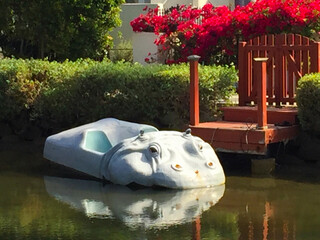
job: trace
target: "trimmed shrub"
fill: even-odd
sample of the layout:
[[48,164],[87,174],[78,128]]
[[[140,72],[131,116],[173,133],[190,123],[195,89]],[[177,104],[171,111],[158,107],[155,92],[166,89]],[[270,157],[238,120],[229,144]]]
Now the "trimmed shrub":
[[320,136],[320,104],[319,106],[320,100],[320,73],[315,73],[306,75],[301,78],[298,83],[297,94],[296,98],[298,107],[298,116],[303,130],[309,132],[310,134]]
[[133,50],[132,43],[129,41],[121,41],[119,44],[112,49],[109,50],[109,59],[113,61],[114,62],[122,61],[127,62],[133,62]]
[[[121,62],[115,63],[107,61],[79,60],[75,62],[66,61],[61,63],[37,60],[21,60],[5,59],[0,61],[0,121],[9,123],[18,122],[18,126],[31,123],[40,127],[45,131],[63,129],[90,122],[107,117],[113,117],[128,121],[149,123],[161,127],[180,128],[189,122],[189,66],[185,64],[168,66],[164,65],[150,65],[146,66]],[[235,67],[211,66],[200,66],[199,70],[200,76],[200,106],[203,119],[213,119],[217,112],[217,103],[222,100],[227,100],[234,91],[234,86],[237,79]]]

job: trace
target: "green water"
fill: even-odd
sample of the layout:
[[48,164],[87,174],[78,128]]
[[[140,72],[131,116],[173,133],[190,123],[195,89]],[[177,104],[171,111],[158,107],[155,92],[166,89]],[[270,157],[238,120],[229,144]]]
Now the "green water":
[[13,146],[10,150],[0,149],[0,240],[31,239],[146,239],[280,239],[320,239],[320,184],[316,168],[312,167],[309,175],[298,166],[272,177],[265,178],[248,176],[240,176],[236,174],[228,173],[226,185],[215,189],[181,191],[141,189],[135,190],[89,180],[67,173],[56,167],[51,165],[41,157],[41,149],[32,150],[27,147],[22,151],[17,151]]

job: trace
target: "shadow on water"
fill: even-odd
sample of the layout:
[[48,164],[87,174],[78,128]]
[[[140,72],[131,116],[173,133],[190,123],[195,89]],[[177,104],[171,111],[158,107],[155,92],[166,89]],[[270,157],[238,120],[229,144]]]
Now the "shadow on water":
[[311,161],[307,161],[301,158],[296,151],[286,151],[276,156],[275,170],[269,174],[263,175],[262,176],[256,175],[252,175],[251,170],[251,160],[261,158],[261,156],[255,156],[251,155],[241,154],[219,153],[218,155],[225,172],[227,176],[237,176],[252,177],[250,176],[259,177],[267,177],[287,180],[299,182],[314,183],[320,183],[320,162]]

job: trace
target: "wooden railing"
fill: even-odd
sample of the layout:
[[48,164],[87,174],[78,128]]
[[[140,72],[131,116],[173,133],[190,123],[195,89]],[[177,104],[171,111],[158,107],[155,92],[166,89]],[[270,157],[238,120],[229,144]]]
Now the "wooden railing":
[[[238,87],[239,99],[239,105],[246,105],[252,102],[257,103],[258,87],[257,79],[261,79],[261,74],[266,74],[266,90],[267,98],[266,102],[271,106],[274,102],[277,106],[284,104],[293,104],[295,101],[295,93],[298,80],[304,75],[313,72],[320,72],[320,43],[299,35],[289,34],[282,34],[278,35],[268,35],[257,37],[247,42],[240,42],[239,47],[239,57],[238,61],[239,75],[239,83]],[[268,58],[266,65],[266,73],[259,72],[261,68],[254,67],[254,58]]]

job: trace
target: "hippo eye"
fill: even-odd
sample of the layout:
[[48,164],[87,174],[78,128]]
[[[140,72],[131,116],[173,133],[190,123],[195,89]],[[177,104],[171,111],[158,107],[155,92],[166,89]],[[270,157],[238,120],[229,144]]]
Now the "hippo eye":
[[152,146],[151,145],[149,149],[151,153],[157,153],[158,151],[156,147]]
[[160,152],[159,147],[155,145],[151,145],[150,147],[149,145],[149,150],[152,155],[158,155]]
[[206,165],[208,167],[214,169],[212,168],[216,168],[215,167],[214,163],[210,161],[211,162],[207,162]]

